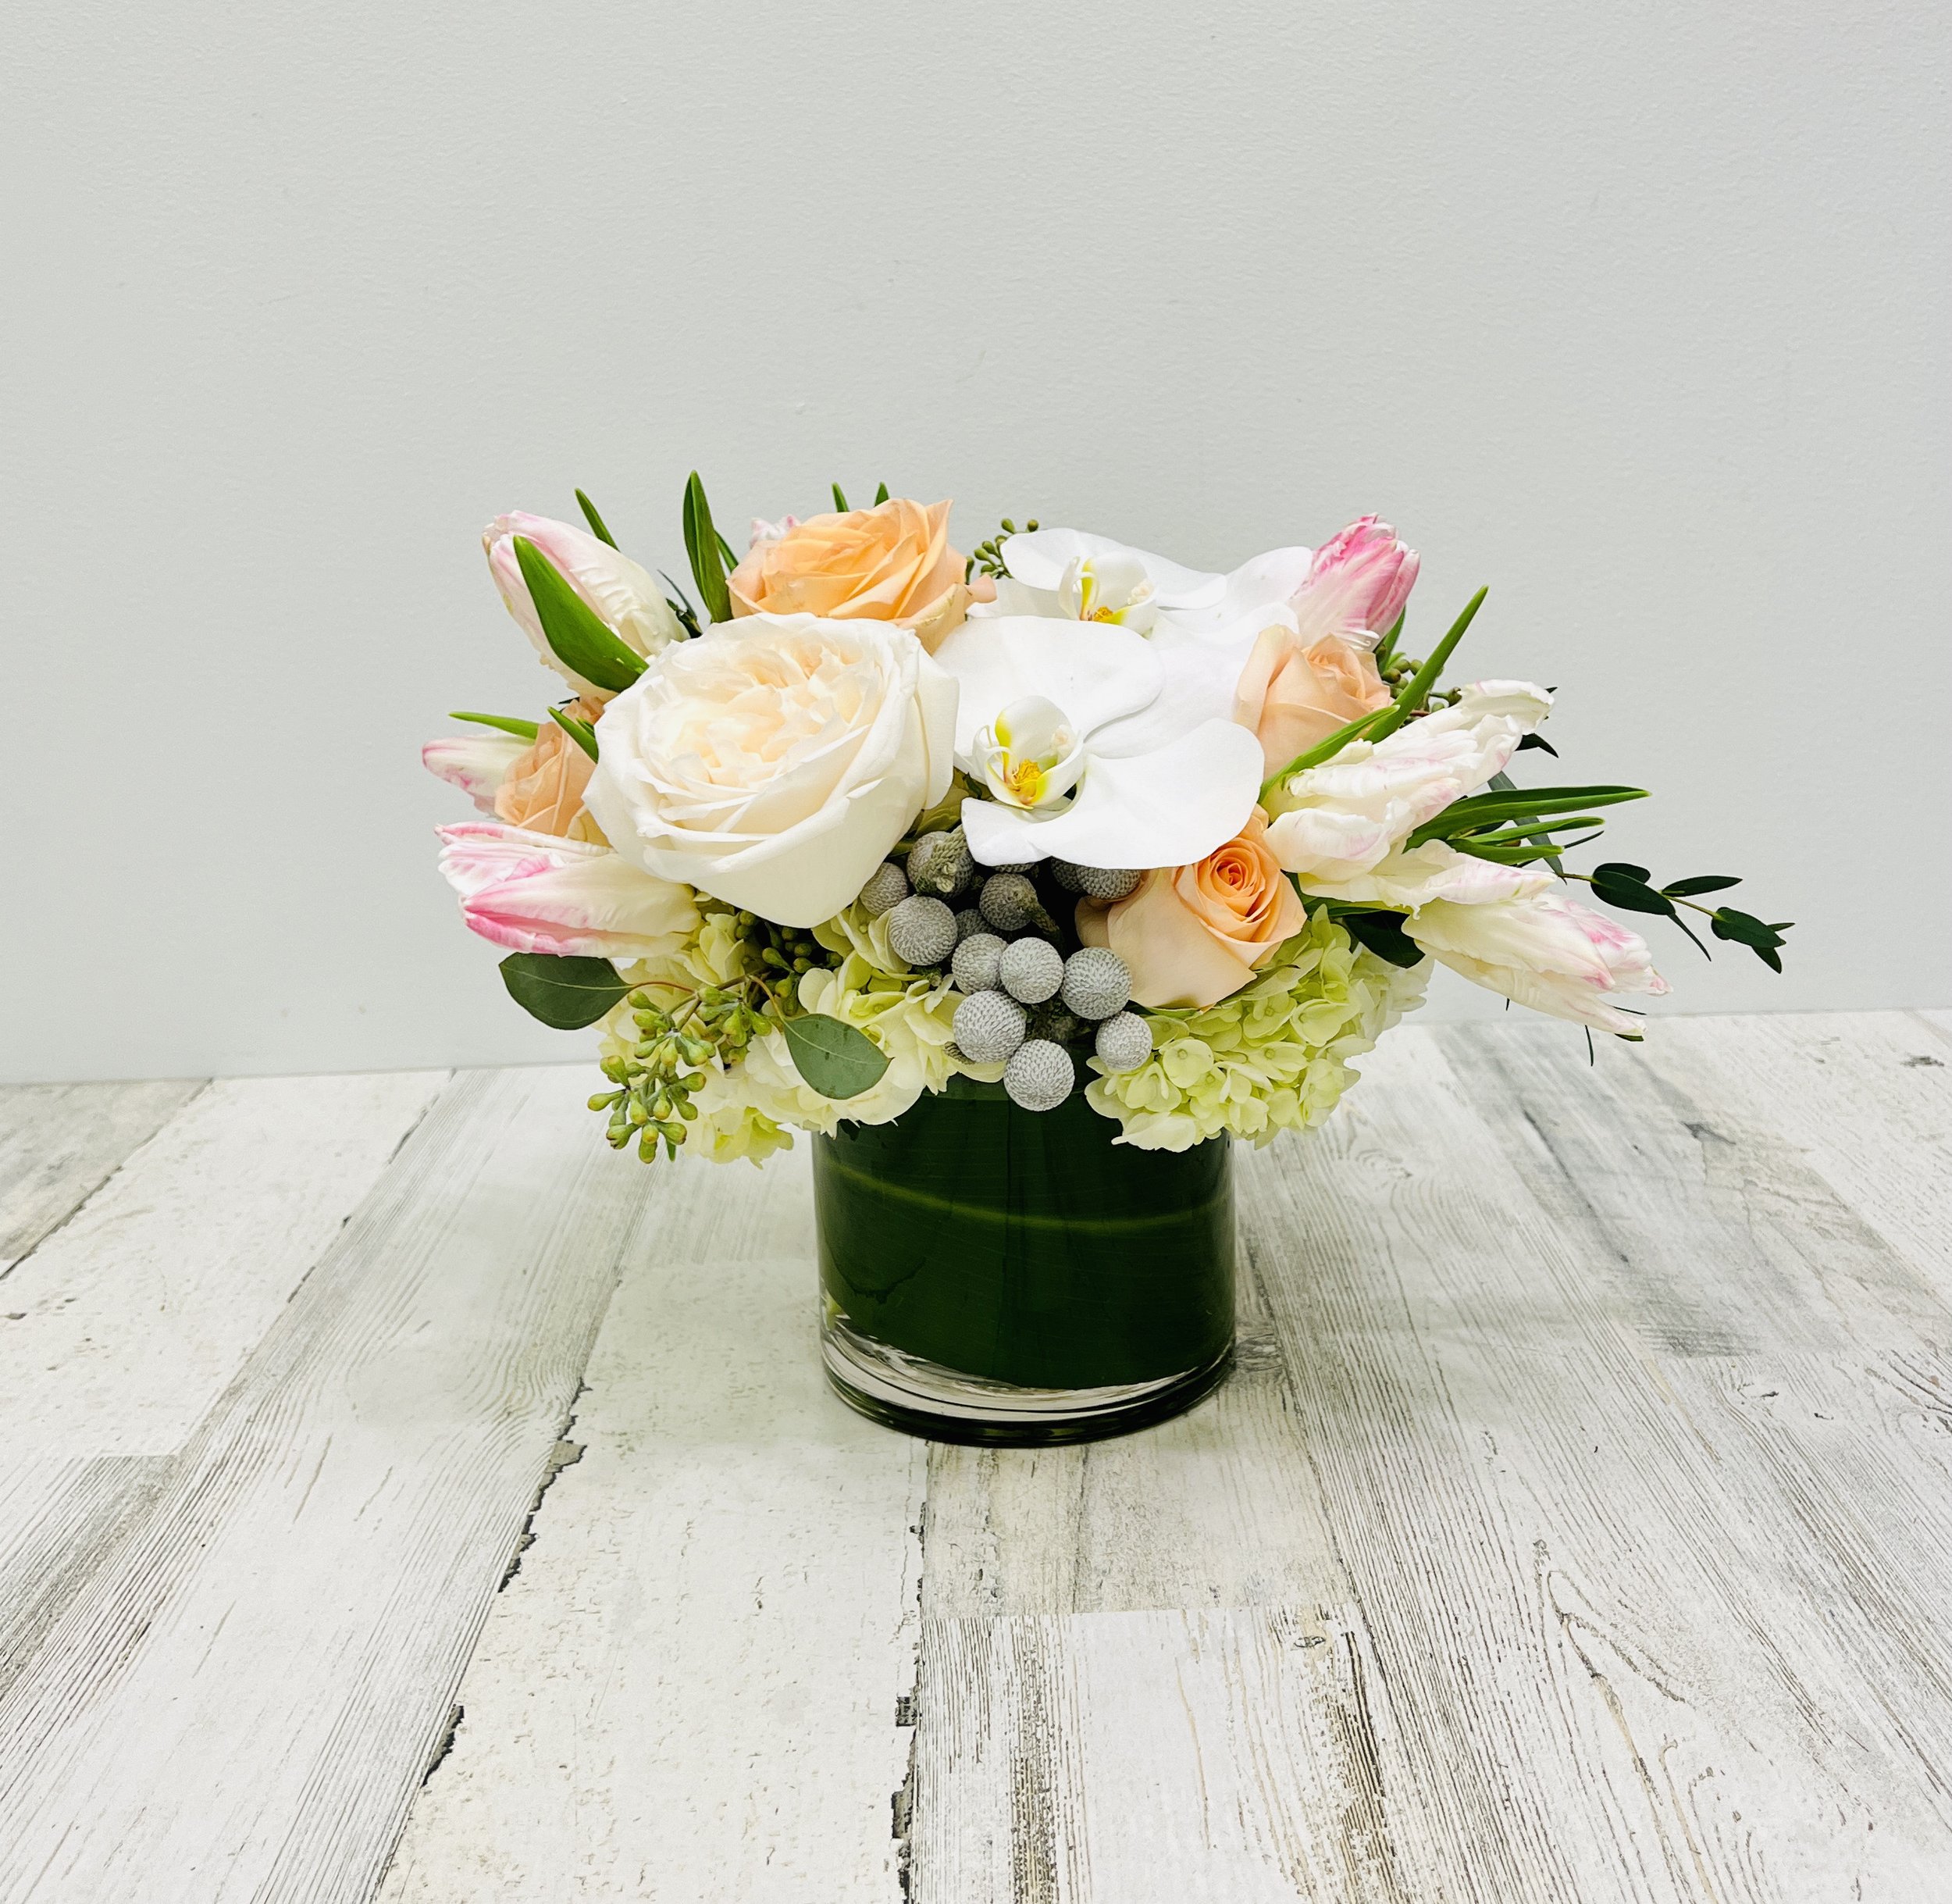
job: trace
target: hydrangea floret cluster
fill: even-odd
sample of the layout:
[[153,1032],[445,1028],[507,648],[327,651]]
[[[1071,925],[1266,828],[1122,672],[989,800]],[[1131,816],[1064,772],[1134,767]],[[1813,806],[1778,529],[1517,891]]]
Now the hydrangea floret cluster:
[[804,1132],[891,1121],[955,1081],[1042,1112],[1081,1094],[1127,1145],[1175,1150],[1226,1136],[1258,1142],[1321,1122],[1355,1076],[1350,1064],[1419,1000],[1434,963],[1550,1016],[1637,1040],[1641,1000],[1669,989],[1623,912],[1663,917],[1709,950],[1683,914],[1778,968],[1784,926],[1704,899],[1739,882],[1722,875],[1668,880],[1623,861],[1574,872],[1565,861],[1641,789],[1613,784],[1520,786],[1509,770],[1521,751],[1541,751],[1552,695],[1524,680],[1444,681],[1483,590],[1421,658],[1404,640],[1419,559],[1386,522],[1364,516],[1319,547],[1273,549],[1227,572],[1200,571],[1092,533],[1008,519],[967,558],[949,544],[949,506],[878,495],[871,507],[755,522],[743,556],[720,533],[696,474],[684,491],[682,533],[696,597],[625,555],[581,491],[583,525],[519,513],[497,518],[483,535],[490,576],[560,691],[533,715],[466,713],[422,758],[479,815],[441,829],[441,863],[471,929],[503,948],[506,989],[532,1014],[559,1029],[600,1025],[607,1140],[639,1155],[760,1160]]

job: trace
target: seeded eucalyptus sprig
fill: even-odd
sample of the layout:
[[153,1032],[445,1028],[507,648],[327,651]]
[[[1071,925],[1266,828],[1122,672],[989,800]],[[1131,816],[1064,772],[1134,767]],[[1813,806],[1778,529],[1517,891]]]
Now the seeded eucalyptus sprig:
[[669,1011],[660,1006],[645,989],[634,990],[628,1000],[639,1037],[627,1054],[605,1060],[602,1069],[617,1089],[592,1096],[590,1109],[609,1112],[607,1139],[613,1149],[622,1149],[636,1136],[641,1160],[654,1161],[661,1142],[667,1158],[675,1159],[698,1111],[692,1099],[714,1055],[727,1064],[736,1062],[764,1028],[770,994],[762,982],[750,977],[725,986],[704,986]]
[[[978,546],[966,565],[966,582],[978,572],[993,579],[1008,572],[1002,553],[1002,544],[1019,531],[1012,519],[1005,518],[1001,520],[998,533]],[[1040,527],[1037,519],[1028,519],[1024,526],[1024,533],[1035,532]]]

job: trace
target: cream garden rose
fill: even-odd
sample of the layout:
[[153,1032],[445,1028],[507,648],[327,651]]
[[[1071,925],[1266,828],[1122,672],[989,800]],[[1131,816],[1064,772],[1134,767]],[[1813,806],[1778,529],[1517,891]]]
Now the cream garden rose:
[[896,622],[911,629],[930,653],[962,619],[973,594],[964,582],[965,558],[948,544],[949,501],[927,506],[905,499],[892,499],[870,509],[817,515],[756,535],[753,545],[727,579],[735,615],[807,614],[836,620],[876,620]]
[[585,793],[586,804],[616,850],[648,872],[680,882],[781,925],[810,928],[848,904],[917,815],[947,793],[953,765],[956,686],[907,630],[879,622],[755,613],[661,652],[636,683],[609,703],[596,730],[600,756]]

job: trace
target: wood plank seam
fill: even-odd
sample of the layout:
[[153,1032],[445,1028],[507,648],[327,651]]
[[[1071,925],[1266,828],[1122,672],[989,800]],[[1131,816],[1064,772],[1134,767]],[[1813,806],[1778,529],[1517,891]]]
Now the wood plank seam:
[[215,1080],[208,1078],[195,1081],[197,1089],[148,1136],[122,1157],[74,1201],[61,1216],[41,1231],[25,1250],[10,1261],[0,1263],[0,1281],[4,1281],[30,1260],[45,1244],[56,1236],[83,1213],[91,1203],[119,1177],[130,1162],[211,1089]]

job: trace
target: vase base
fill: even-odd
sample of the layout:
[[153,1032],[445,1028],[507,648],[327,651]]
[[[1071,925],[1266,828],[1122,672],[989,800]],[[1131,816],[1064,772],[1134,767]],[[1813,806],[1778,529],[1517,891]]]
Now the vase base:
[[1145,1383],[1094,1389],[1045,1389],[1026,1388],[959,1373],[874,1342],[830,1317],[823,1329],[823,1357],[829,1383],[845,1403],[872,1421],[921,1438],[964,1445],[1037,1446],[1088,1441],[1126,1434],[1156,1424],[1188,1410],[1218,1386],[1232,1367],[1232,1345],[1201,1367]]

